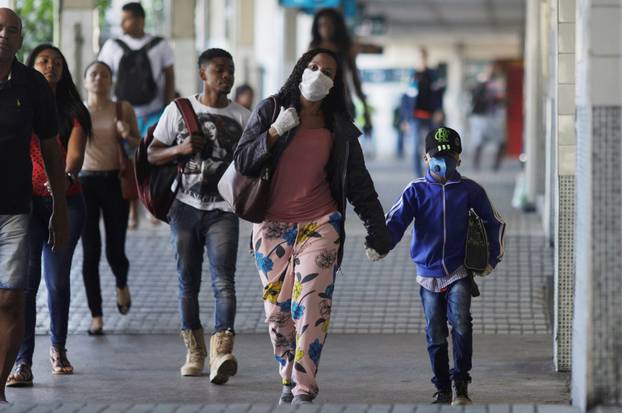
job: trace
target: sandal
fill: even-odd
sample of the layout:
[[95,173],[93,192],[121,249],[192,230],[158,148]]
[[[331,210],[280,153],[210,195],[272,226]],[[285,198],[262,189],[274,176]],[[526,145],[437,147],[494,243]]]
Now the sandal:
[[6,387],[29,387],[33,386],[33,375],[30,366],[25,363],[21,363],[17,365],[14,373],[10,374],[7,380]]
[[126,287],[116,289],[117,295],[117,307],[120,314],[125,315],[129,312],[131,305],[131,298],[129,288],[128,286],[124,286]]
[[93,336],[100,336],[104,334],[103,331],[103,319],[100,315],[99,317],[93,317],[89,328],[87,331],[88,335]]
[[66,351],[61,351],[54,347],[51,347],[49,353],[50,357],[50,361],[52,365],[52,370],[53,374],[58,375],[68,375],[73,374],[73,367],[68,360],[66,356]]

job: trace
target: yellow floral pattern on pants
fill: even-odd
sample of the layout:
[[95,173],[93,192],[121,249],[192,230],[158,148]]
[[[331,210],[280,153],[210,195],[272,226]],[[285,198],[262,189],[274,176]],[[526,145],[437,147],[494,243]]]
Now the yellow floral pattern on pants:
[[340,213],[336,212],[310,222],[296,223],[265,222],[253,226],[253,245],[256,263],[264,290],[263,296],[264,306],[275,358],[279,365],[279,371],[282,383],[294,383],[293,394],[305,394],[315,397],[319,390],[316,380],[320,357],[329,327],[339,246],[342,217]]

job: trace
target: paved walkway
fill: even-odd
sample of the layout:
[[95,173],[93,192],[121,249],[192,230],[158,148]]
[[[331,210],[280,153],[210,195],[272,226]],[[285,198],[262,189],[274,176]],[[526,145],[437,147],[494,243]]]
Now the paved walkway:
[[[480,280],[482,297],[473,301],[474,332],[488,334],[551,334],[547,283],[553,273],[552,250],[547,246],[535,216],[524,215],[510,207],[517,165],[512,165],[506,170],[494,174],[487,172],[467,175],[481,182],[508,223],[505,258],[492,277]],[[363,254],[364,228],[351,209],[347,215],[347,239],[342,271],[338,277],[333,306],[332,333],[420,333],[424,331],[424,320],[412,263],[408,254],[409,232],[395,250],[379,263],[370,263]],[[114,279],[104,258],[101,267],[106,332],[117,334],[132,334],[175,333],[179,327],[175,262],[169,242],[169,230],[166,224],[155,228],[145,221],[139,230],[128,232],[127,250],[131,265],[129,283],[133,296],[133,308],[128,316],[118,315],[114,295]],[[267,331],[263,319],[262,292],[253,258],[248,252],[249,223],[242,223],[240,238],[236,279],[238,304],[236,327],[237,333],[258,333]],[[394,162],[376,162],[369,165],[385,211],[389,208],[411,178],[408,165]],[[72,301],[70,315],[70,332],[84,334],[90,321],[81,275],[82,250],[77,246],[72,273]],[[211,325],[213,301],[207,268],[200,299],[202,319],[207,326]],[[46,295],[41,291],[38,302],[38,333],[47,333],[49,326]]]
[[[185,352],[178,336],[177,289],[174,260],[169,244],[168,226],[143,223],[141,228],[128,234],[128,254],[131,262],[130,285],[133,295],[133,306],[129,316],[120,316],[115,309],[113,277],[104,261],[101,266],[106,336],[95,339],[84,334],[90,320],[81,278],[81,247],[76,252],[72,274],[72,299],[68,353],[76,369],[75,376],[51,376],[46,358],[49,339],[38,335],[34,369],[36,386],[31,389],[10,389],[7,397],[19,403],[9,411],[153,412],[269,412],[280,389],[262,314],[261,291],[253,260],[247,250],[249,225],[242,224],[237,276],[238,303],[236,352],[240,360],[240,373],[226,386],[211,386],[206,378],[180,378],[178,371]],[[320,377],[321,394],[311,412],[437,412],[436,407],[420,405],[429,402],[432,390],[424,336],[424,322],[406,237],[395,251],[379,263],[368,263],[363,252],[364,229],[351,209],[348,213],[346,254],[335,292],[331,333],[323,356]],[[565,413],[575,411],[568,408],[568,375],[553,372],[549,281],[553,275],[552,256],[535,216],[525,215],[511,208],[510,203],[518,165],[513,164],[500,173],[466,173],[483,184],[508,223],[505,259],[493,276],[480,280],[481,297],[474,301],[475,355],[473,397],[480,405],[464,412],[515,413]],[[411,179],[408,165],[398,162],[372,162],[369,167],[386,211]],[[202,317],[207,329],[211,324],[213,302],[207,269],[201,295]],[[43,284],[38,301],[39,311],[38,333],[46,333],[49,325]]]

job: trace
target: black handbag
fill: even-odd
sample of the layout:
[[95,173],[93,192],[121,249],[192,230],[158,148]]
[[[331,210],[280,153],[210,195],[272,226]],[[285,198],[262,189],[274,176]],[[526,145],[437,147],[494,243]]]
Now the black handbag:
[[[270,183],[273,171],[276,166],[275,162],[270,162],[262,167],[260,174],[256,177],[242,175],[236,168],[233,160],[221,178],[218,183],[218,190],[223,199],[230,205],[236,215],[245,220],[254,223],[260,223],[264,221],[266,212],[268,206],[270,191]],[[277,100],[273,97],[274,103],[274,112],[272,118],[272,123],[274,122],[277,114]]]
[[480,292],[474,277],[475,274],[482,275],[488,266],[489,260],[489,247],[486,230],[483,221],[472,208],[469,211],[465,252],[465,257],[464,266],[469,274],[471,285],[471,293],[472,297],[476,297],[480,296]]
[[468,221],[464,265],[466,269],[478,274],[482,274],[487,268],[489,261],[489,246],[487,236],[486,229],[482,220],[473,209],[470,209],[468,215]]

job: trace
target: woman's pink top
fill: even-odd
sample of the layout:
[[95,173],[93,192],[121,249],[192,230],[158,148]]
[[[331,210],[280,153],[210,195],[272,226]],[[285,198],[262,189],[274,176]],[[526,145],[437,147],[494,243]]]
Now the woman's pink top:
[[271,181],[271,191],[266,220],[271,221],[294,223],[306,222],[321,217],[337,210],[337,205],[332,196],[326,174],[326,166],[330,158],[332,146],[332,136],[329,130],[322,128],[315,129],[298,129],[295,135],[281,156]]

